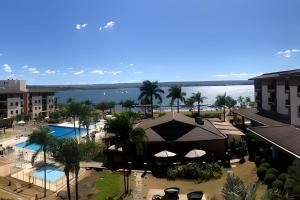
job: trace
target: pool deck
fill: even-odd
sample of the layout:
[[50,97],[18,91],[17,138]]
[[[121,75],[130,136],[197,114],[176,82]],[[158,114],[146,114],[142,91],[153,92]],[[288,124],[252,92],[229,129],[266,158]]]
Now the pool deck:
[[[160,189],[151,189],[148,191],[147,198],[145,199],[150,200],[152,200],[152,197],[155,195],[159,195],[163,196],[164,194],[164,190]],[[187,200],[187,194],[179,194],[179,199],[182,200]],[[204,196],[203,194],[202,200],[206,200],[205,194]]]

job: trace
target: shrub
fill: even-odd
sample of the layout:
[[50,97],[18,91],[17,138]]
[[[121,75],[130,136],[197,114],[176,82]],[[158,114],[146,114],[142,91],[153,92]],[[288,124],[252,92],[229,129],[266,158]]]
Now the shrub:
[[171,180],[175,180],[177,176],[177,170],[175,169],[168,169],[167,174],[167,179]]
[[263,167],[259,167],[257,170],[257,175],[260,180],[263,180],[265,176],[267,169],[268,168]]
[[276,176],[279,174],[278,170],[274,168],[270,168],[265,172],[268,174],[274,174]]
[[282,191],[284,186],[284,182],[278,179],[277,179],[272,183],[272,187],[275,191],[276,190]]
[[281,173],[278,177],[278,179],[282,181],[284,184],[287,178],[287,174],[285,173]]
[[264,158],[263,157],[260,161],[260,164],[265,163],[267,163],[267,160]]
[[268,169],[271,167],[270,163],[265,162],[265,163],[260,164],[259,167],[264,167]]
[[271,188],[273,183],[276,179],[276,175],[272,174],[266,174],[264,178],[264,180],[265,184],[269,187],[267,188]]
[[255,162],[256,167],[259,167],[261,158],[261,156],[255,156],[254,162]]

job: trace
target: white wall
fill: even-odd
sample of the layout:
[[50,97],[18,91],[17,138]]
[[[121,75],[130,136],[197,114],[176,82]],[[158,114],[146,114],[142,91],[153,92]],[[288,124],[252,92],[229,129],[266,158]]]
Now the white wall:
[[270,110],[270,105],[268,103],[268,99],[270,96],[269,92],[268,91],[268,85],[263,84],[262,87],[262,109],[265,110]]
[[276,87],[276,91],[277,107],[277,112],[281,114],[285,114],[285,115],[289,114],[289,110],[288,107],[284,106],[286,105],[286,100],[288,99],[288,95],[290,94],[286,93],[285,92],[285,85],[277,85]]
[[300,104],[300,99],[297,95],[297,86],[290,86],[290,93],[291,109],[291,124],[295,125],[300,126],[300,118],[298,116],[298,107]]
[[[7,116],[8,118],[18,115],[16,114],[21,114],[22,112],[21,103],[21,99],[20,97],[16,97],[14,98],[7,98]],[[15,104],[18,103],[18,105]],[[12,102],[12,106],[11,104]],[[11,113],[12,112],[14,113]]]
[[42,96],[32,96],[32,116],[33,118],[40,115],[38,114],[42,112]]

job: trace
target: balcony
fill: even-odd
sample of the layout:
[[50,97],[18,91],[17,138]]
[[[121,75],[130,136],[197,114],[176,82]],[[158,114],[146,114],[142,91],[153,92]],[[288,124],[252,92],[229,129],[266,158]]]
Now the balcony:
[[285,105],[286,107],[290,107],[290,100],[285,100]]
[[275,85],[268,85],[268,92],[275,92],[276,88]]
[[269,97],[268,100],[268,104],[271,105],[276,105],[277,101],[276,98]]

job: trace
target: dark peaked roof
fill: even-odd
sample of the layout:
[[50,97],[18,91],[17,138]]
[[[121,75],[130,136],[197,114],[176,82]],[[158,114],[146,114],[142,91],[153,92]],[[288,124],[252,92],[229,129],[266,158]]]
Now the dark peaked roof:
[[254,77],[248,80],[253,80],[262,79],[271,78],[288,77],[292,75],[300,75],[300,69],[293,69],[295,70],[282,71],[270,73],[266,73],[256,77]]
[[204,120],[204,124],[202,125],[196,123],[193,118],[191,118],[180,113],[168,113],[160,118],[154,119],[150,119],[144,120],[136,126],[144,129],[149,142],[191,142],[207,140],[213,140],[224,139],[227,137],[221,133],[209,120]]
[[254,127],[249,129],[251,132],[267,141],[297,157],[298,158],[300,158],[300,130],[291,125],[286,125],[284,126],[261,127]]

